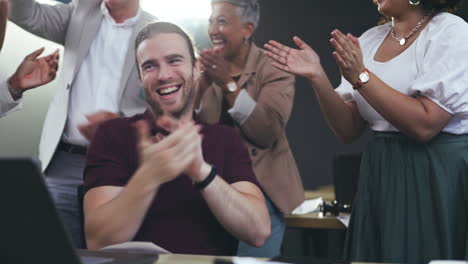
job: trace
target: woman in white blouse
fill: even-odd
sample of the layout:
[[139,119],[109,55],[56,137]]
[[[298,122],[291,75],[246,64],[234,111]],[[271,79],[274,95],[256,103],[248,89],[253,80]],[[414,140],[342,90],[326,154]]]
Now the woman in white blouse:
[[308,78],[314,90],[322,111],[334,133],[345,142],[350,142],[359,137],[366,127],[370,127],[375,133],[364,154],[361,166],[358,190],[348,232],[345,251],[346,258],[356,261],[396,262],[426,262],[431,259],[468,259],[468,24],[462,19],[447,12],[458,6],[460,0],[377,0],[379,12],[392,20],[388,23],[371,28],[358,39],[350,34],[345,35],[334,29],[330,42],[336,48],[333,53],[343,77],[342,83],[335,91],[321,66],[319,56],[297,36],[293,38],[299,49],[293,49],[272,40],[264,46],[269,50],[265,53],[275,60],[274,66],[285,71]]

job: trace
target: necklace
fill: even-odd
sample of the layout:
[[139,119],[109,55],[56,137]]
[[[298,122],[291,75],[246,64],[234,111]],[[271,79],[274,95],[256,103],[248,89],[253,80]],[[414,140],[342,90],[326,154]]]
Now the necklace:
[[395,40],[399,42],[400,46],[406,45],[405,44],[406,42],[408,38],[409,38],[421,27],[431,14],[432,13],[429,13],[425,15],[410,32],[405,36],[401,38],[397,37],[394,31],[394,27],[392,25],[391,33],[391,37]]

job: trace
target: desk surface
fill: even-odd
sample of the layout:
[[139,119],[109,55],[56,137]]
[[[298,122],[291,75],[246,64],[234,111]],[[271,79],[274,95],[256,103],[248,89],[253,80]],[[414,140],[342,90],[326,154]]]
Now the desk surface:
[[290,228],[300,228],[321,229],[346,229],[346,226],[342,223],[334,216],[324,216],[319,213],[308,213],[310,214],[298,215],[286,215],[285,218],[286,222],[286,226]]
[[[169,255],[160,255],[158,260],[153,264],[178,264],[182,263],[187,264],[210,264],[214,263],[214,260],[217,259],[232,260],[232,257],[219,257],[196,255],[190,255],[173,254]],[[312,257],[295,257],[290,259],[287,257],[283,257],[279,260],[289,263],[300,263],[298,264],[306,263],[311,264],[316,263],[317,259]],[[328,263],[323,260],[317,263]],[[354,264],[359,264],[361,263],[355,262],[351,262]],[[265,259],[258,259],[261,260],[267,260]]]
[[[78,250],[81,254],[79,255],[94,256],[117,258],[115,263],[128,263],[131,258],[135,259],[135,256],[146,256],[147,261],[136,261],[135,263],[169,264],[213,264],[215,259],[219,259],[228,261],[232,261],[234,257],[226,256],[219,256],[197,255],[173,254],[162,254],[158,255],[135,253],[131,253],[123,251],[113,252],[94,251],[84,250]],[[306,263],[308,264],[319,263],[321,264],[329,262],[322,260],[317,262],[317,259],[313,257],[301,256],[289,257],[285,256],[279,258],[279,261],[282,261],[286,263],[295,263],[299,264]],[[266,261],[269,259],[263,258],[256,258],[256,260]],[[149,263],[147,260],[152,258],[157,258],[157,260],[152,260],[151,259]],[[353,264],[360,264],[356,262],[353,262]],[[329,263],[335,263],[334,261]]]
[[[308,213],[310,214],[298,215],[286,215],[285,218],[286,222],[286,226],[290,228],[299,228],[322,229],[346,229],[346,226],[342,223],[334,216],[323,216],[319,213]],[[316,190],[305,190],[305,199],[313,199],[321,197],[325,201],[333,201],[335,198],[334,189],[333,185],[328,185],[317,188]]]
[[162,255],[158,255],[160,256],[155,264],[178,264],[182,263],[187,264],[201,264],[214,263],[214,260],[219,258],[227,260],[231,260],[233,258],[229,257],[216,257],[212,256],[196,255],[171,254],[170,254],[166,254]]

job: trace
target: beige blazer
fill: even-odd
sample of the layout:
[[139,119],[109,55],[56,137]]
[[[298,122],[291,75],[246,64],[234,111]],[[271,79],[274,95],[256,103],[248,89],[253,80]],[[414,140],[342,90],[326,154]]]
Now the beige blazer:
[[[33,0],[10,0],[11,6],[10,20],[27,31],[41,37],[63,45],[65,51],[55,94],[50,104],[43,127],[39,150],[39,158],[42,163],[43,172],[47,167],[61,138],[67,119],[70,90],[76,75],[100,27],[103,15],[99,8],[103,0],[74,0],[69,4],[50,5],[37,3]],[[119,110],[121,115],[128,116],[143,112],[147,106],[142,94],[142,89],[135,64],[134,42],[137,34],[145,25],[155,20],[153,16],[143,11],[131,37],[121,80],[123,92],[120,102]]]
[[[279,209],[284,213],[289,213],[304,200],[304,192],[302,182],[286,136],[285,130],[292,108],[294,96],[294,76],[279,70],[271,66],[271,60],[263,54],[263,51],[254,45],[252,45],[245,68],[238,82],[239,87],[246,89],[248,93],[256,102],[256,107],[249,117],[238,129],[250,154],[255,174],[263,189]],[[222,89],[214,83],[205,93],[201,101],[202,108],[199,115],[202,120],[209,123],[218,123],[221,117],[222,97]]]

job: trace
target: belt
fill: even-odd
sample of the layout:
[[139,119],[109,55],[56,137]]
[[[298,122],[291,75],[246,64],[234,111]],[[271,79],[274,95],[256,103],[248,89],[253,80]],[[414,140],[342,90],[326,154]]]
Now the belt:
[[66,152],[74,154],[86,155],[87,151],[87,148],[85,147],[71,144],[61,141],[60,141],[58,146],[57,149],[57,150]]

